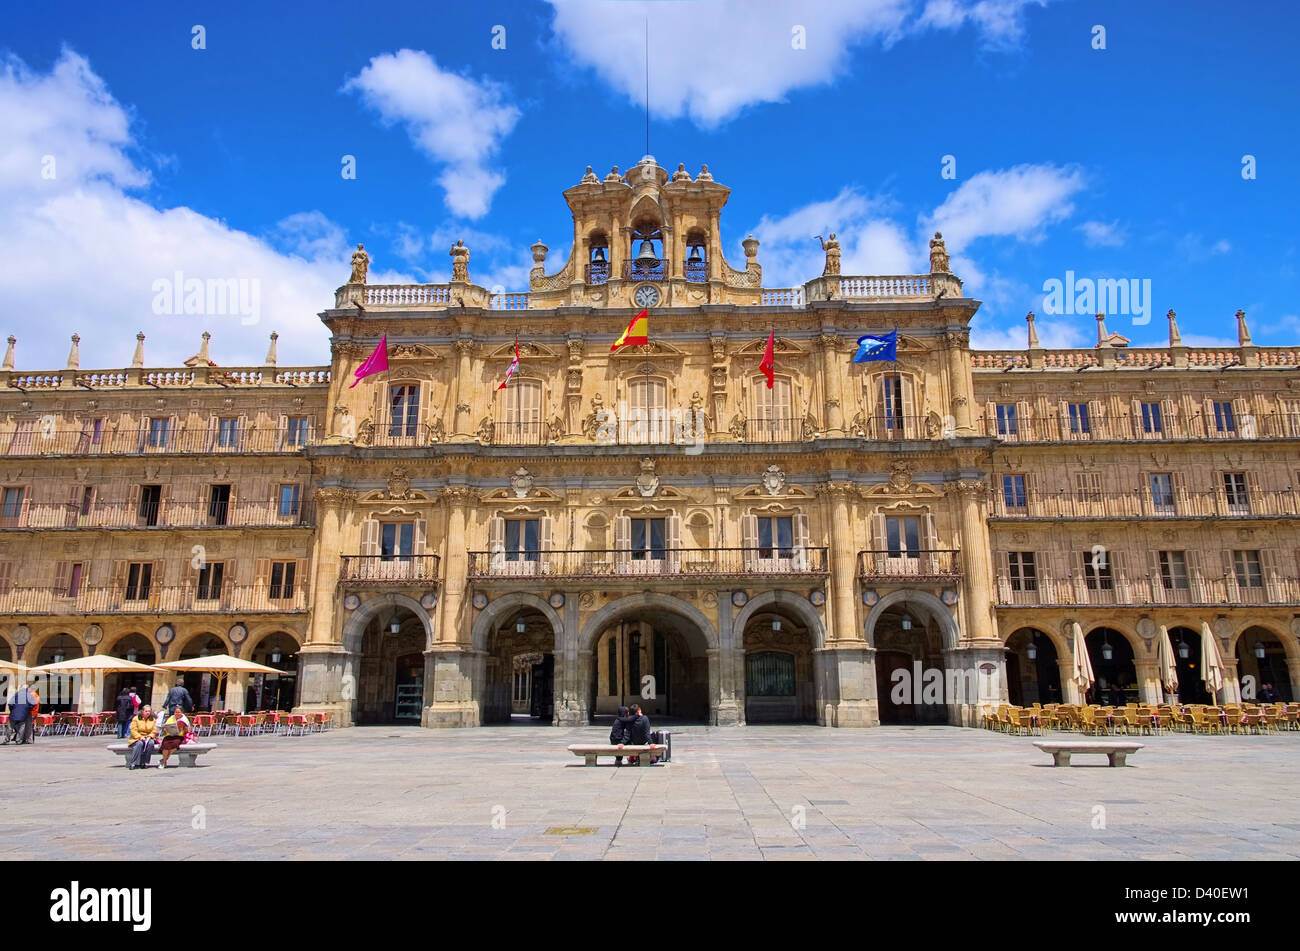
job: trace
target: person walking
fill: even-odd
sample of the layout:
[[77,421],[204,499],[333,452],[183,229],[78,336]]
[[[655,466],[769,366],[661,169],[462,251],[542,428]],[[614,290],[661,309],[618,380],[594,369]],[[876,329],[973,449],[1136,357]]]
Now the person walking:
[[147,705],[142,707],[139,713],[131,722],[129,738],[130,750],[128,757],[128,769],[147,768],[157,741],[157,725],[151,708]]
[[118,739],[123,739],[127,737],[130,724],[136,713],[136,703],[130,688],[123,687],[115,700],[115,713],[117,729],[116,734]]
[[193,710],[193,699],[184,685],[184,676],[177,676],[175,686],[170,688],[164,701],[163,707],[159,714],[159,719],[164,722],[177,708],[181,708],[187,713]]
[[19,745],[32,743],[34,739],[34,722],[39,710],[39,695],[35,688],[35,681],[17,690],[9,699],[10,726],[13,742]]

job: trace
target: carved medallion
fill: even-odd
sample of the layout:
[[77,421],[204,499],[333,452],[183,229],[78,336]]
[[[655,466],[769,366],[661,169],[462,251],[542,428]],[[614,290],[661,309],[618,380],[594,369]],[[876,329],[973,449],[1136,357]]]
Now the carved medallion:
[[636,480],[636,486],[641,496],[646,498],[653,497],[660,485],[660,480],[655,471],[655,460],[650,457],[644,457],[640,464],[641,473]]
[[783,490],[786,484],[787,479],[785,473],[776,465],[771,465],[765,471],[761,478],[761,482],[768,494],[774,496],[779,495]]
[[516,498],[522,499],[526,497],[533,487],[534,481],[533,477],[526,468],[521,466],[516,471],[509,481]]

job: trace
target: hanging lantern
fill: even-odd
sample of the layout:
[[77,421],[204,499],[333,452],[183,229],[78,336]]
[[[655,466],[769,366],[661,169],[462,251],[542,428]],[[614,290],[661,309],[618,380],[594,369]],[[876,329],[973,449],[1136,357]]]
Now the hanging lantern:
[[131,662],[138,662],[138,649],[132,648],[127,651],[126,659]]
[[282,654],[278,648],[272,651],[270,658],[272,664],[277,664],[281,662]]
[[903,614],[901,621],[901,626],[904,631],[909,631],[912,629],[913,623],[909,614]]
[[1105,635],[1104,634],[1103,644],[1101,650],[1103,660],[1110,661],[1113,657],[1114,652]]
[[772,623],[772,629],[775,633],[781,631],[782,627],[782,622],[780,618],[773,618]]
[[1190,656],[1190,648],[1180,634],[1180,641],[1177,649],[1180,659],[1187,660]]
[[1029,660],[1035,660],[1038,652],[1037,649],[1036,644],[1032,638],[1026,650],[1026,655]]
[[1265,658],[1266,654],[1265,648],[1262,642],[1257,642],[1254,649],[1255,657],[1261,660]]
[[62,663],[65,659],[65,654],[60,650],[56,650],[53,655],[53,663]]
[[526,629],[526,625],[523,619],[519,619],[516,623],[515,628],[516,632],[521,634],[525,633]]
[[389,630],[391,634],[400,634],[401,624],[396,614],[394,614],[390,621]]

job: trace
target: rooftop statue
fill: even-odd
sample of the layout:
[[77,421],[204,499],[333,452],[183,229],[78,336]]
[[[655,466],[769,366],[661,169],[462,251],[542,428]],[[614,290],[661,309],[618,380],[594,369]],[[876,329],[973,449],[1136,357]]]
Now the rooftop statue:
[[934,238],[929,242],[931,266],[931,273],[946,273],[950,272],[949,260],[944,241],[940,232],[936,232]]
[[349,283],[358,284],[364,284],[367,280],[369,256],[364,250],[363,244],[357,244],[357,250],[352,254],[351,261],[352,270]]
[[831,276],[840,274],[841,249],[835,233],[831,233],[828,240],[822,240],[821,235],[817,236],[826,255],[826,261],[823,276]]
[[470,259],[470,250],[464,245],[463,240],[458,240],[456,244],[450,249],[449,254],[453,259],[453,265],[452,282],[469,282],[468,263]]

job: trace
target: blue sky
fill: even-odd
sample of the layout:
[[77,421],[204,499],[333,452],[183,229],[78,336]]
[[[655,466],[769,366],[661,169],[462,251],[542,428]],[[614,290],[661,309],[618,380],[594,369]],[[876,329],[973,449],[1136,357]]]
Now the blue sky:
[[[1245,308],[1256,344],[1289,345],[1298,341],[1296,65],[1289,42],[1299,15],[1287,4],[1166,3],[970,0],[608,2],[604,0],[459,4],[228,3],[196,13],[171,2],[94,5],[53,1],[10,7],[0,39],[0,125],[11,135],[0,147],[0,286],[22,369],[62,367],[72,331],[82,334],[82,366],[124,366],[142,329],[149,365],[173,365],[195,352],[206,328],[218,363],[260,362],[270,330],[278,330],[281,365],[327,362],[326,333],[316,316],[347,276],[349,247],[363,241],[373,257],[371,281],[447,281],[450,244],[464,237],[477,283],[526,291],[530,243],[546,241],[553,271],[568,253],[572,225],[561,195],[591,164],[600,175],[634,164],[644,152],[642,24],[650,17],[651,151],[666,168],[709,169],[733,191],[721,223],[727,258],[744,264],[740,241],[753,231],[768,286],[796,285],[821,273],[816,233],[839,232],[846,274],[927,271],[926,239],[941,227],[968,294],[985,302],[975,326],[976,345],[1024,347],[1024,312],[1035,308],[1045,346],[1090,346],[1096,339],[1092,317],[1043,314],[1043,282],[1076,276],[1151,280],[1150,324],[1114,314],[1108,325],[1140,344],[1163,344],[1171,306],[1187,343],[1235,343],[1234,310]],[[157,314],[155,280],[185,277],[258,280],[257,315]],[[343,155],[356,156],[356,179],[340,175]],[[1242,179],[1244,155],[1255,156],[1256,178]],[[194,25],[204,27],[206,49],[192,49]],[[955,159],[955,179],[941,176],[944,155]],[[1094,49],[1094,26],[1105,27],[1105,50]],[[494,26],[504,27],[505,49],[493,48]]]

